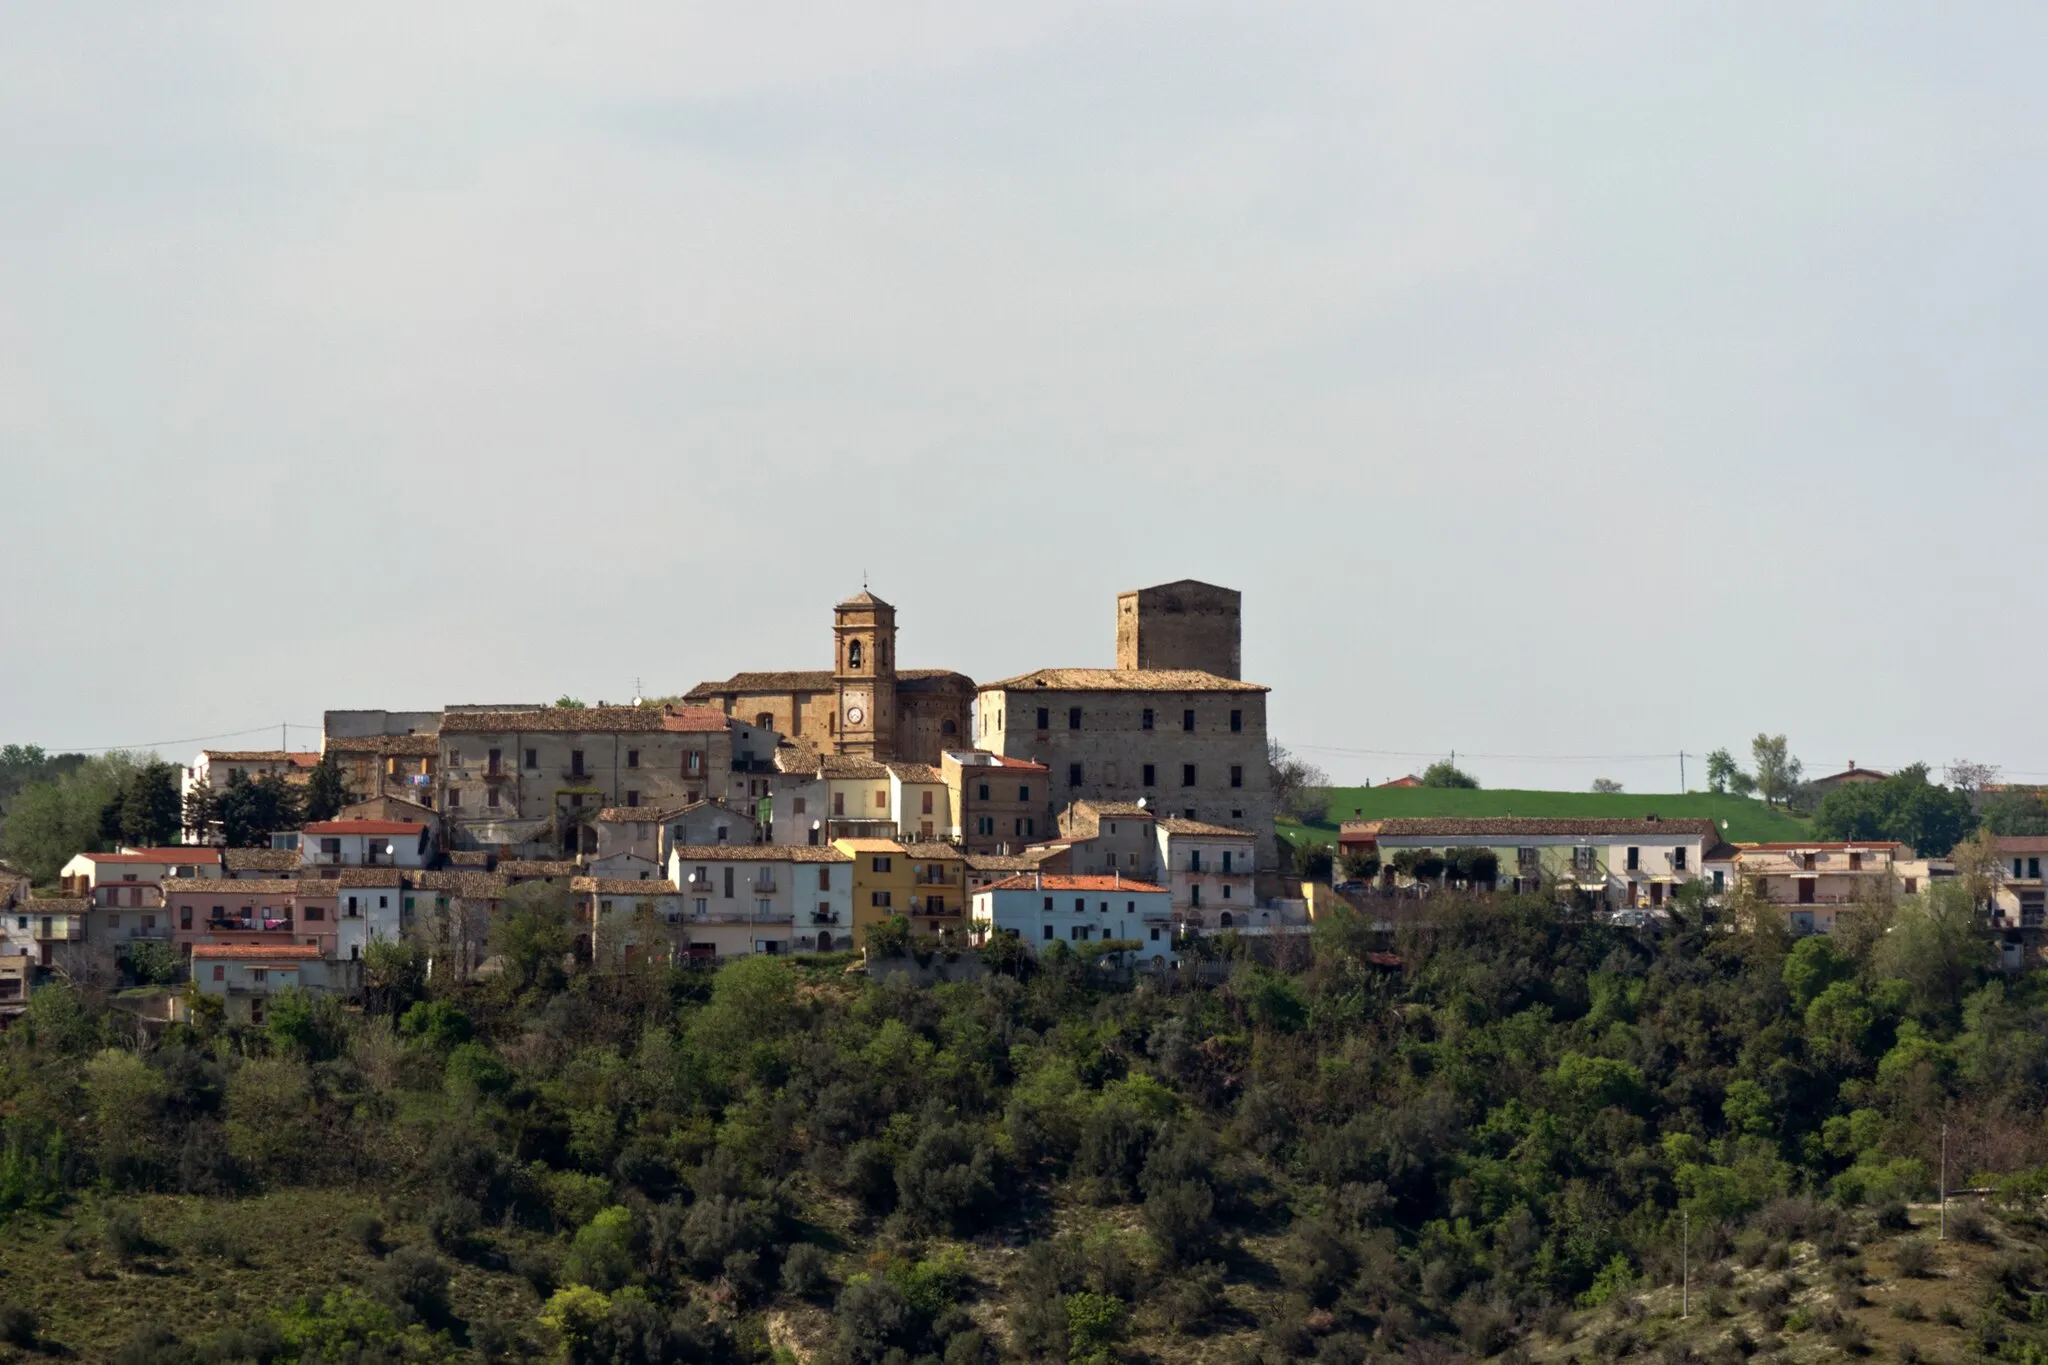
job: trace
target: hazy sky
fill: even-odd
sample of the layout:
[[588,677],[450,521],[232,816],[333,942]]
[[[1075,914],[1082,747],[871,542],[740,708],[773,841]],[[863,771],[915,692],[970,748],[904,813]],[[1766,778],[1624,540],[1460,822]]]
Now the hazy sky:
[[2048,776],[2047,638],[2033,632],[2044,576],[2044,340],[2048,7],[2032,4],[961,4],[129,4],[20,0],[0,7],[0,528],[0,739],[95,747],[319,720],[322,709],[675,691],[740,669],[829,665],[829,604],[869,583],[900,609],[903,661],[996,678],[1038,666],[1110,663],[1117,590],[1192,575],[1244,590],[1246,675],[1272,685],[1274,730],[1346,780],[1385,780],[1455,746],[1488,785],[1675,787],[1675,754],[1783,729],[1813,771],[1969,756]]

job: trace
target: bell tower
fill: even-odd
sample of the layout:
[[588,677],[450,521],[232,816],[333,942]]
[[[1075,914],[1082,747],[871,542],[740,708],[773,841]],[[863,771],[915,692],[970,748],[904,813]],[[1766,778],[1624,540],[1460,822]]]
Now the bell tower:
[[894,757],[896,730],[896,633],[894,607],[865,591],[834,606],[835,661],[833,670],[837,693],[834,749],[840,754],[887,760]]

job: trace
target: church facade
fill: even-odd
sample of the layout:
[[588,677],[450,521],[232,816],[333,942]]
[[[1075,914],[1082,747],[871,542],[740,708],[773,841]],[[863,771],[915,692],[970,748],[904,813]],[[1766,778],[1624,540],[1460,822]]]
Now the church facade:
[[895,607],[865,591],[834,606],[832,668],[817,670],[739,673],[721,682],[702,682],[685,697],[692,704],[718,707],[725,715],[778,733],[821,754],[938,765],[943,749],[967,747],[969,712],[975,698],[974,680],[952,670],[899,668]]

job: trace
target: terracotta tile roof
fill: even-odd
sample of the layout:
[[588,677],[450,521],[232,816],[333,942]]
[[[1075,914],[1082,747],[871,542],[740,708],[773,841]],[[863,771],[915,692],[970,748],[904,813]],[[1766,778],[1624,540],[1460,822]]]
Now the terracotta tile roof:
[[1845,780],[1878,781],[1889,780],[1892,774],[1878,770],[1852,766],[1844,771],[1809,780],[1815,784],[1838,782]]
[[431,871],[405,873],[404,885],[421,890],[443,892],[470,899],[502,899],[509,891],[509,883],[501,876],[469,871]]
[[285,872],[297,870],[301,864],[301,856],[297,851],[265,848],[229,848],[221,851],[223,865],[229,872],[250,871]]
[[447,860],[451,865],[462,868],[489,869],[494,855],[488,850],[460,850],[450,852],[447,856]]
[[1157,828],[1172,834],[1206,837],[1231,837],[1252,839],[1256,837],[1251,831],[1239,828],[1223,826],[1181,818],[1164,818],[1157,821]]
[[1727,862],[1737,860],[1741,851],[1736,845],[1721,841],[1706,849],[1702,854],[1703,860],[1713,862]]
[[774,758],[778,771],[789,774],[814,776],[818,774],[822,755],[816,748],[800,740],[794,741],[784,741],[777,746]]
[[898,695],[914,695],[929,693],[957,692],[970,695],[975,691],[974,681],[966,675],[951,670],[906,670],[898,673]]
[[659,823],[707,803],[702,801],[689,805],[667,807],[661,806],[609,807],[601,809],[595,818],[600,822],[617,823]]
[[321,959],[321,949],[311,945],[212,944],[206,943],[194,943],[191,949],[192,958],[215,958],[260,961],[267,960],[296,962]]
[[1042,890],[1048,892],[1111,892],[1169,894],[1167,888],[1133,879],[1098,875],[1031,874],[1011,877],[980,889],[984,891],[1005,890]]
[[1270,691],[1267,686],[1225,678],[1211,673],[1191,670],[1130,670],[1087,668],[1049,668],[981,685],[981,691],[1004,689],[1012,690],[1123,691],[1262,693]]
[[667,880],[643,880],[578,877],[571,881],[572,892],[648,897],[680,894],[675,884]]
[[305,825],[301,833],[312,836],[357,835],[401,835],[417,838],[428,827],[422,823],[371,819],[353,819],[316,822]]
[[578,708],[548,708],[530,711],[453,713],[444,716],[441,732],[444,736],[452,734],[695,732],[726,729],[727,722],[723,714],[702,707],[607,706]]
[[939,861],[964,861],[965,855],[961,849],[953,845],[937,841],[921,842],[903,841],[901,846],[905,854],[914,860]]
[[969,870],[984,872],[1027,872],[1036,866],[1038,860],[1028,856],[967,853],[964,857]]
[[2006,854],[2036,855],[2048,852],[2048,836],[1994,836],[1994,845],[1999,852]]
[[31,914],[64,914],[81,913],[91,906],[90,898],[61,896],[47,897],[32,894],[16,908]]
[[[351,811],[362,811],[374,808],[385,809],[395,806],[417,811],[425,816],[439,818],[431,807],[409,799],[387,793],[383,795],[372,797],[343,807],[340,818],[344,820],[376,818],[377,817],[350,815]],[[425,819],[413,822],[426,825]]]
[[322,756],[317,752],[303,751],[238,751],[202,750],[210,763],[288,763],[295,767],[308,768],[316,766]]
[[1400,818],[1381,820],[1378,837],[1382,840],[1406,838],[1457,838],[1498,836],[1625,837],[1648,837],[1657,836],[1696,837],[1715,842],[1720,838],[1717,824],[1709,819],[1565,819],[1504,817],[1470,819],[1448,818]]
[[840,863],[853,861],[850,855],[829,844],[816,846],[806,845],[787,846],[794,862],[803,863]]
[[1111,817],[1123,819],[1158,819],[1157,812],[1148,807],[1129,802],[1101,802],[1084,800],[1074,802],[1076,809],[1091,812],[1100,817]]
[[939,769],[926,764],[903,762],[890,762],[883,766],[901,782],[939,784],[945,779]]
[[1891,841],[1793,841],[1789,842],[1745,842],[1734,845],[1740,854],[1800,851],[1878,851],[1904,849],[1908,846],[1901,842]]
[[813,847],[776,844],[726,843],[707,845],[676,845],[671,851],[672,856],[687,861],[701,862],[724,861],[804,861],[795,856],[802,852],[814,852]]
[[433,734],[412,734],[408,735],[382,735],[355,737],[330,737],[325,742],[326,752],[351,756],[358,755],[426,757],[435,756],[438,751],[438,737]]
[[188,883],[172,882],[162,885],[165,896],[201,896],[223,901],[261,897],[285,897],[332,898],[336,882],[304,878],[280,879],[204,879]]
[[402,874],[398,868],[343,868],[337,877],[329,880],[345,888],[397,887],[401,884]]
[[221,850],[211,847],[174,847],[141,849],[120,853],[89,853],[81,855],[96,863],[133,864],[191,865],[220,864]]
[[555,879],[577,876],[582,870],[582,865],[572,860],[501,860],[495,869],[499,877],[510,879]]
[[862,757],[846,755],[836,755],[820,758],[820,770],[822,777],[841,779],[881,779],[889,776],[889,769],[885,764]]
[[[723,681],[708,680],[700,683],[684,696],[687,702],[701,702],[711,697],[739,694],[773,694],[834,692],[837,687],[837,678],[831,670],[742,671]],[[937,669],[900,669],[895,675],[899,690],[923,690],[920,685],[958,678],[972,687],[971,680],[951,670]]]

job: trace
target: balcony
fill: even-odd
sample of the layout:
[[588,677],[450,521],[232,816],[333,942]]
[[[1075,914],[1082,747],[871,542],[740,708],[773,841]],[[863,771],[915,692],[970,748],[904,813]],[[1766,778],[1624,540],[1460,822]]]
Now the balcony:
[[33,921],[33,938],[48,941],[82,941],[86,938],[85,919],[81,916],[40,916]]
[[758,895],[767,895],[775,893],[778,888],[778,884],[774,878],[766,878],[745,884],[745,888]]
[[209,916],[206,927],[211,931],[236,932],[270,932],[291,933],[294,927],[293,920],[287,916],[215,917]]
[[815,925],[835,925],[841,923],[841,915],[836,912],[820,912],[812,911],[810,917],[811,923]]

